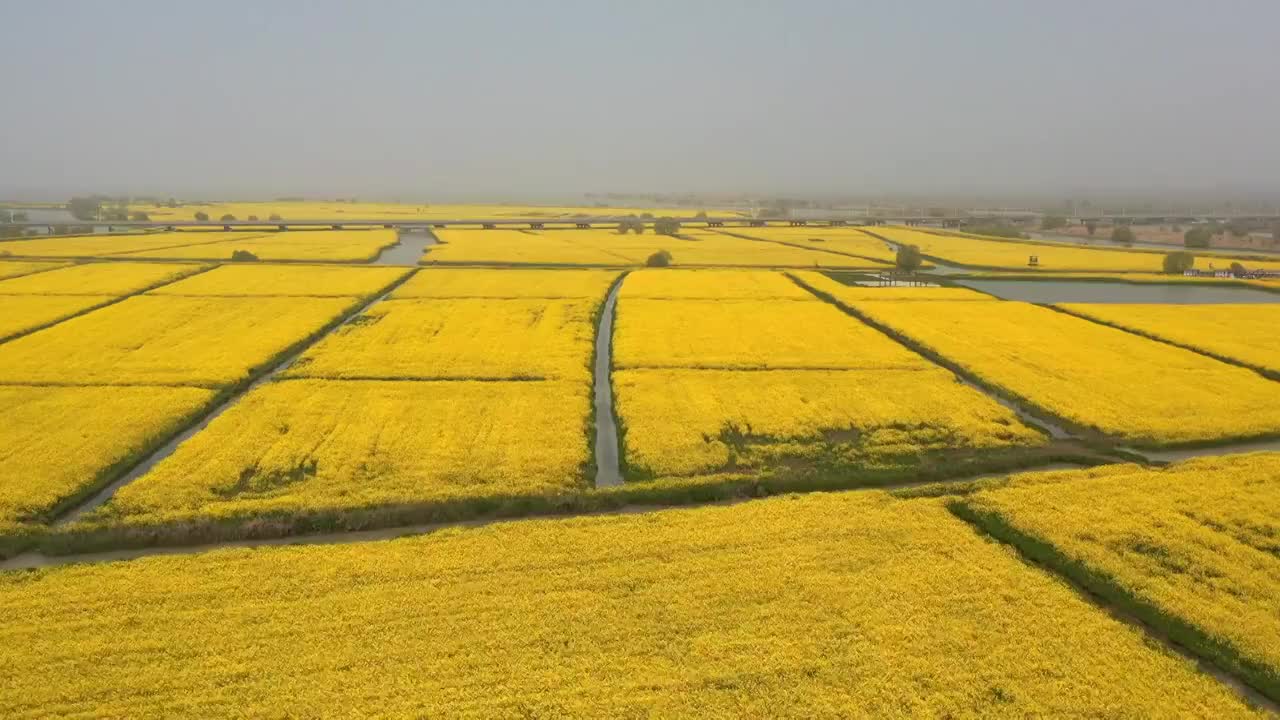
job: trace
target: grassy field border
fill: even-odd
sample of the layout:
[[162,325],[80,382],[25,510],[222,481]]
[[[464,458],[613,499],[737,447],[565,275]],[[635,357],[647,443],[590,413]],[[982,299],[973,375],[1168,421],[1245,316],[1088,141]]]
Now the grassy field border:
[[1242,656],[1233,645],[1217,639],[1186,620],[1170,614],[1126,589],[1110,574],[1095,569],[1066,555],[1051,543],[1016,528],[998,513],[979,509],[964,500],[952,500],[945,504],[954,515],[995,539],[1014,548],[1027,559],[1060,575],[1165,634],[1174,642],[1242,681],[1271,700],[1280,702],[1280,672]]

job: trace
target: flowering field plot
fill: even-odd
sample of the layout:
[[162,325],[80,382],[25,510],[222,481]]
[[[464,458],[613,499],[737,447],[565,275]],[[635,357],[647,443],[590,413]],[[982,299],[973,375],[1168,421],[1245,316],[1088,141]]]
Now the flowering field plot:
[[213,398],[213,390],[181,387],[41,387],[0,385],[0,531],[12,530],[19,521],[44,516],[67,500],[73,499],[107,480],[115,468],[138,458],[140,454],[176,430]]
[[52,237],[6,241],[0,242],[0,254],[8,253],[16,257],[113,257],[127,254],[154,251],[160,253],[160,257],[179,257],[161,252],[189,246],[236,241],[242,242],[265,235],[263,231],[233,231],[212,233],[175,231],[139,234],[117,234]]
[[0,341],[61,320],[115,300],[113,296],[80,295],[76,296],[0,295]]
[[296,344],[323,329],[355,305],[354,298],[223,298],[136,296],[0,345],[0,383],[87,385],[169,384],[214,387],[236,384]]
[[258,233],[251,237],[132,252],[127,257],[175,259],[230,260],[234,251],[246,251],[265,261],[365,262],[375,259],[382,250],[396,244],[399,238],[395,230],[378,229],[368,230],[293,230],[278,232]]
[[745,270],[719,270],[709,269],[687,270],[670,269],[659,271],[642,271],[629,274],[619,293],[619,299],[690,299],[713,300],[798,300],[817,302],[814,296],[781,273]]
[[1161,305],[1115,304],[1062,304],[1063,309],[1107,323],[1272,372],[1280,374],[1280,335],[1275,330],[1280,327],[1280,305],[1271,304]]
[[789,274],[814,290],[844,303],[868,300],[914,301],[945,300],[993,301],[998,299],[993,296],[963,287],[936,287],[903,285],[873,286],[848,285],[819,272],[809,271],[793,271]]
[[433,268],[422,270],[395,291],[392,297],[396,299],[440,298],[575,298],[600,299],[620,275],[619,271],[578,269],[548,270],[514,269],[468,269]]
[[[66,263],[10,261],[0,261],[0,280],[9,278],[13,278],[66,266]],[[0,242],[0,257],[4,257],[4,244]]]
[[660,236],[648,231],[642,234],[619,234],[614,230],[597,228],[586,230],[436,230],[436,234],[445,244],[429,247],[423,262],[502,264],[555,264],[621,266],[643,266],[651,254],[664,250],[672,255],[674,266],[829,267],[890,267],[877,261],[814,251],[804,248],[743,239],[700,229],[690,229],[679,237]]
[[279,515],[296,519],[330,513],[429,503],[456,503],[478,507],[493,499],[554,494],[586,487],[588,386],[584,383],[443,381],[439,382],[291,380],[269,383],[250,393],[139,480],[121,489],[110,502],[78,526],[80,530],[208,521]]
[[208,272],[152,290],[150,295],[224,297],[277,296],[304,297],[336,297],[340,296],[365,297],[377,294],[406,274],[406,269],[393,267],[347,267],[328,265],[280,265],[230,264],[220,266]]
[[196,264],[183,264],[114,262],[110,263],[87,263],[16,278],[0,281],[0,295],[126,295],[170,282],[202,270],[208,267]]
[[594,334],[594,318],[601,299],[521,299],[453,298],[449,299],[388,300],[377,305],[309,350],[285,374],[289,377],[365,379],[473,379],[536,380],[559,379],[586,383],[590,378],[589,362]]
[[978,535],[936,501],[898,501],[879,493],[811,495],[689,510],[505,523],[386,542],[230,550],[10,574],[0,584],[0,608],[27,621],[0,624],[1,716],[20,717],[48,714],[258,716],[359,713],[375,707],[384,716],[684,717],[879,716],[888,708],[904,716],[978,716],[993,713],[1021,716],[1255,717],[1232,692],[1184,660],[1152,646],[1139,630],[1111,618],[1060,582]]
[[984,303],[979,314],[968,302],[904,303],[868,301],[851,303],[859,313],[963,368],[986,383],[1077,426],[1144,446],[1160,446],[1280,435],[1280,385],[1255,373],[1185,350],[1039,306],[1015,302]]
[[1280,519],[1274,511],[1280,504],[1280,454],[1257,454],[1198,459],[1159,470],[1136,467],[1092,479],[1061,478],[1058,482],[1019,483],[1016,478],[1009,485],[965,497],[961,508],[985,527],[1170,634],[1175,640],[1237,673],[1272,698],[1280,700]]
[[[812,296],[792,299],[790,288],[801,289],[781,273],[762,271],[698,271],[642,270],[628,275],[621,288],[613,347],[613,378],[627,470],[633,479],[777,467],[839,467],[890,471],[924,462],[930,453],[1043,445],[1044,436],[1019,422],[1014,414],[887,336]],[[652,295],[677,295],[682,299],[651,299]],[[762,299],[749,300],[752,289],[758,289]],[[677,277],[684,287],[667,288]],[[713,301],[719,291],[731,299]]]
[[[1157,273],[1162,271],[1165,252],[1155,251],[1097,249],[1047,243],[1025,243],[960,235],[940,234],[899,227],[881,227],[873,231],[895,242],[919,246],[923,254],[946,262],[968,266],[1016,269],[1038,271],[1100,271]],[[1280,269],[1280,261],[1242,260],[1249,268]],[[1207,267],[1211,259],[1220,265],[1228,264],[1233,260],[1224,256],[1210,259],[1198,258],[1196,267]],[[1031,255],[1037,258],[1036,266],[1029,265]]]
[[813,250],[840,253],[889,264],[895,263],[896,251],[880,239],[853,227],[828,227],[816,226],[788,227],[768,226],[720,229],[720,232],[788,244]]

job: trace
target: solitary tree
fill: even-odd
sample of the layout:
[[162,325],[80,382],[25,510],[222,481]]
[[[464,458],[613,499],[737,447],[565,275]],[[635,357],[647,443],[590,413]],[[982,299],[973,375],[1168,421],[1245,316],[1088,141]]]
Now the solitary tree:
[[1054,215],[1047,215],[1042,218],[1041,226],[1043,230],[1051,230],[1063,227],[1068,223],[1065,217]]
[[672,254],[665,250],[659,250],[648,257],[646,261],[646,266],[651,267],[668,267],[673,261]]
[[897,251],[895,260],[895,264],[898,269],[910,273],[914,273],[921,265],[923,260],[918,246],[912,245],[900,245]]
[[269,216],[268,220],[272,222],[278,222],[282,220],[281,215],[273,213]]
[[626,217],[619,223],[618,230],[618,234],[625,234],[629,231],[638,234],[642,234],[644,229],[644,225],[643,221],[635,217]]
[[1113,230],[1111,236],[1111,241],[1124,244],[1132,244],[1137,239],[1131,227],[1127,225],[1117,225]]
[[1091,220],[1086,222],[1085,226],[1088,233],[1091,236],[1095,235],[1097,227],[1097,223]]
[[225,222],[234,222],[236,219],[234,215],[228,213],[221,216],[220,221]]
[[680,224],[678,220],[668,217],[664,217],[656,220],[654,224],[654,233],[661,235],[674,236],[680,232]]
[[249,221],[258,221],[259,219],[260,218],[256,215],[249,215],[247,219]]
[[140,221],[144,222],[150,220],[148,212],[143,211],[136,211],[131,214],[131,220],[136,221]]
[[1164,257],[1163,264],[1164,273],[1177,274],[1181,274],[1194,267],[1195,257],[1190,253],[1183,251],[1170,252]]
[[234,250],[231,256],[231,260],[240,262],[247,261],[257,261],[259,258],[252,252],[245,250]]
[[1233,276],[1241,277],[1247,274],[1247,269],[1239,262],[1234,262],[1230,264],[1230,269]]
[[194,215],[195,219],[201,222],[205,222],[209,220],[208,214],[202,211],[197,211]]
[[101,207],[101,198],[97,197],[73,197],[67,204],[67,209],[77,220],[86,221],[92,221],[98,219],[98,215]]
[[1184,245],[1189,248],[1208,248],[1211,242],[1212,236],[1208,228],[1201,226],[1189,228],[1184,235]]

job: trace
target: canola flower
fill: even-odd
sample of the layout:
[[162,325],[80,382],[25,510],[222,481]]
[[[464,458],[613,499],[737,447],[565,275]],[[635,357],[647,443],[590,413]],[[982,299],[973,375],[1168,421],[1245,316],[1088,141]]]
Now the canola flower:
[[985,302],[977,312],[973,303],[946,301],[915,303],[865,301],[852,304],[860,313],[961,366],[983,380],[1075,424],[1135,443],[1153,446],[1265,436],[1280,432],[1280,385],[1253,372],[1189,351],[1034,305],[1017,302]]
[[1280,304],[1223,304],[1201,305],[1137,304],[1061,304],[1064,309],[1107,323],[1264,369],[1280,372],[1280,337],[1272,330],[1280,326]]
[[150,387],[43,387],[0,385],[0,526],[45,513],[62,500],[83,491],[122,462],[142,454],[178,428],[212,399],[213,391],[198,388]]
[[804,226],[800,227],[768,226],[764,227],[726,227],[720,232],[787,244],[814,250],[846,254],[889,264],[895,263],[896,252],[882,240],[853,227]]
[[47,237],[11,241],[0,243],[0,248],[14,256],[41,257],[114,257],[150,251],[160,252],[160,257],[177,257],[161,252],[182,247],[225,242],[244,242],[265,235],[260,231],[237,231],[210,233],[174,232],[126,234],[101,234],[89,236]]
[[683,269],[636,270],[627,276],[619,292],[620,302],[636,299],[745,300],[794,300],[817,301],[812,294],[789,279],[783,273],[754,270]]
[[230,550],[10,574],[0,577],[0,609],[23,622],[0,624],[0,715],[11,718],[59,715],[118,717],[344,716],[375,710],[381,717],[761,717],[1006,716],[1257,717],[1234,694],[1185,660],[1148,644],[1141,631],[1107,616],[1065,585],[983,538],[934,501],[895,501],[880,493],[845,493],[771,499],[732,506],[556,520],[510,522],[386,542]]
[[242,297],[255,296],[304,296],[331,297],[352,296],[361,297],[376,294],[407,273],[407,269],[392,267],[351,267],[316,265],[281,265],[229,264],[181,281],[169,284],[151,291],[151,295]]
[[618,302],[613,361],[616,368],[657,367],[727,368],[750,369],[806,368],[921,369],[932,366],[927,360],[874,329],[824,302],[781,302],[774,300],[655,300],[626,298]]
[[[32,262],[0,260],[0,280],[24,276],[29,274],[41,272],[67,266],[66,263]],[[0,240],[0,258],[10,251],[6,242]]]
[[176,280],[204,269],[202,265],[127,262],[81,264],[3,281],[0,281],[0,295],[126,295]]
[[599,300],[453,298],[434,300],[389,300],[379,303],[311,348],[284,374],[289,377],[366,379],[560,379],[588,383],[595,327],[592,320]]
[[335,321],[358,301],[352,298],[214,298],[141,295],[133,297],[0,345],[0,383],[107,384],[172,384],[219,386],[237,383],[295,344]]
[[[979,236],[935,233],[900,227],[881,227],[873,232],[897,243],[917,245],[923,254],[961,265],[1028,270],[1044,272],[1081,271],[1136,272],[1157,273],[1162,271],[1164,252],[1158,251],[1100,249],[1068,244],[1022,242],[997,239],[984,239]],[[1230,264],[1234,258],[1223,256],[1211,258],[1197,258],[1196,267],[1206,268],[1210,261],[1221,267]],[[1248,266],[1264,269],[1280,269],[1280,261],[1241,260]],[[1038,258],[1035,266],[1030,265],[1031,256]]]
[[1018,421],[1014,413],[961,383],[942,369],[922,367],[914,369],[848,370],[772,370],[764,372],[705,370],[614,370],[613,379],[617,413],[625,430],[623,452],[629,466],[651,475],[689,475],[716,471],[729,466],[748,467],[772,463],[787,457],[815,457],[818,453],[835,451],[844,461],[869,465],[930,451],[1039,445],[1045,437]]
[[[243,222],[255,216],[274,228],[275,222],[268,219],[276,214],[286,221],[311,220],[338,222],[354,218],[369,219],[403,219],[407,220],[477,218],[536,218],[549,221],[574,222],[585,217],[649,214],[655,216],[687,217],[696,211],[686,208],[514,205],[510,204],[422,204],[358,202],[292,201],[267,201],[263,202],[188,203],[172,208],[143,203],[130,205],[130,212],[145,211],[154,221],[193,220],[195,212],[203,212],[215,220],[229,213]],[[704,208],[716,217],[740,217],[745,215],[741,210]]]
[[791,275],[813,289],[832,296],[845,304],[865,300],[918,301],[933,300],[957,300],[990,301],[998,299],[993,296],[963,287],[938,287],[899,285],[887,286],[869,286],[847,285],[818,272],[808,271],[791,271]]
[[422,270],[395,291],[392,297],[398,299],[433,298],[568,298],[601,299],[619,275],[618,271],[575,269],[540,270],[536,269],[468,269],[434,268]]
[[112,296],[96,295],[45,296],[36,295],[0,295],[0,340],[46,325],[110,302],[116,298]]
[[552,494],[584,487],[581,468],[587,461],[588,385],[556,382],[435,382],[291,380],[269,383],[252,391],[144,476],[123,488],[87,524],[121,525],[250,516],[256,513],[297,513],[498,497]]
[[1280,687],[1280,528],[1275,508],[1280,505],[1280,453],[1263,453],[1191,460],[1162,470],[1128,466],[1123,471],[1086,479],[1069,472],[1055,482],[1022,485],[1016,477],[1008,486],[968,496],[964,503],[979,513],[993,514],[1015,530],[1047,544],[1067,560],[1080,563],[1112,585],[1157,610],[1160,623],[1181,622],[1198,628],[1210,641],[1226,646],[1229,654],[1253,666],[1252,677],[1268,684],[1274,698]]
[[[396,231],[378,228],[370,230],[293,230],[278,232],[255,233],[252,237],[189,244],[181,246],[128,252],[125,257],[172,259],[229,260],[235,251],[247,251],[264,261],[298,261],[365,262],[375,259],[381,251],[396,244],[399,240]],[[193,237],[209,236],[214,233],[187,233]]]

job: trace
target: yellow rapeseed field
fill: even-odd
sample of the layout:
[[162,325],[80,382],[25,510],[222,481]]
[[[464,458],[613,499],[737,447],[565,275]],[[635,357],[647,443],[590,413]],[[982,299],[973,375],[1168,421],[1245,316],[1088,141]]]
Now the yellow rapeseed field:
[[[34,238],[0,243],[0,252],[8,252],[15,256],[44,257],[109,257],[146,252],[155,252],[159,258],[180,257],[176,249],[181,247],[235,241],[246,242],[250,239],[264,236],[262,232],[231,231],[214,233],[166,232],[139,234],[103,234],[88,236]],[[187,257],[203,257],[196,255]]]
[[971,496],[966,501],[972,510],[997,515],[1007,526],[1050,545],[1066,559],[1080,563],[1143,603],[1155,608],[1162,618],[1190,624],[1254,667],[1251,674],[1269,684],[1272,694],[1280,691],[1280,520],[1274,511],[1280,504],[1280,454],[1269,453],[1197,459],[1159,470],[1138,467],[1094,479],[1072,479],[1021,486],[1017,483]]
[[280,265],[230,264],[220,266],[208,272],[150,291],[151,295],[215,296],[232,297],[257,296],[368,296],[379,292],[407,273],[405,268],[387,267],[346,267],[330,265]]
[[1181,658],[1152,646],[1138,630],[1110,617],[1061,583],[975,533],[934,501],[897,501],[879,492],[795,497],[689,510],[505,523],[374,543],[242,549],[6,574],[0,578],[0,609],[23,622],[0,623],[0,715],[11,718],[69,715],[128,717],[272,717],[374,713],[382,717],[928,717],[1031,716],[1236,718],[1256,716],[1232,692]]
[[58,296],[24,295],[0,295],[0,340],[48,324],[114,300],[114,296],[90,295]]
[[779,272],[752,270],[726,270],[704,269],[692,270],[670,269],[649,269],[632,272],[628,275],[619,292],[619,300],[638,298],[664,299],[743,300],[795,300],[816,301],[816,297]]
[[1079,425],[1139,444],[1160,445],[1273,435],[1280,432],[1280,385],[1249,370],[1229,365],[1205,356],[1031,304],[1015,302],[984,303],[978,312],[972,303],[947,301],[916,303],[864,301],[852,304],[859,312],[960,365],[986,382]]
[[602,298],[619,275],[618,271],[577,269],[540,270],[536,269],[469,269],[434,268],[422,270],[394,292],[393,297],[399,299],[422,298]]
[[0,385],[0,527],[24,518],[41,515],[55,506],[59,501],[82,492],[118,464],[154,446],[166,435],[173,432],[212,398],[213,391],[195,388],[153,387],[41,387]]
[[[0,280],[18,277],[34,273],[65,267],[67,263],[4,261],[0,260]],[[0,241],[0,258],[6,252],[4,243]]]
[[438,220],[512,218],[532,218],[569,221],[588,216],[618,216],[648,214],[655,216],[690,217],[700,209],[718,217],[743,216],[743,211],[706,208],[689,208],[570,206],[555,206],[504,204],[431,204],[329,201],[299,201],[232,202],[222,203],[188,203],[172,208],[152,203],[130,204],[130,211],[145,211],[153,221],[192,221],[196,212],[203,212],[215,222],[228,213],[241,221],[249,221],[253,216],[267,223],[273,214],[285,221],[320,220],[332,222],[355,219],[394,220]]
[[[1164,252],[1154,251],[1097,249],[1063,244],[1020,242],[980,238],[976,236],[946,235],[899,227],[882,227],[874,231],[896,242],[917,245],[923,254],[961,265],[1056,272],[1067,271],[1097,271],[1157,273],[1162,271]],[[1280,269],[1280,262],[1244,260],[1246,266],[1267,269]],[[1205,268],[1211,260],[1198,257],[1196,267]],[[1217,265],[1229,264],[1231,258],[1213,258]],[[1038,263],[1034,267],[1029,264],[1031,256],[1037,256]]]
[[1063,308],[1104,322],[1133,330],[1257,367],[1280,372],[1280,335],[1275,330],[1280,327],[1280,304],[1216,304],[1194,305],[1150,304],[1062,304]]
[[433,300],[386,300],[316,344],[284,374],[290,377],[366,379],[556,379],[587,382],[595,328],[592,320],[599,300],[453,298]]
[[930,367],[930,362],[874,329],[825,302],[791,302],[772,300],[656,300],[627,298],[619,299],[614,339],[613,366],[623,368],[646,367],[679,367],[736,369],[798,368],[831,368],[894,369]]
[[889,267],[879,262],[774,243],[748,240],[718,233],[690,230],[684,238],[661,236],[652,233],[619,235],[615,230],[598,228],[587,230],[565,230],[551,229],[538,231],[458,229],[434,231],[445,244],[429,247],[423,262],[498,264],[566,264],[641,267],[650,255],[661,250],[669,251],[676,266],[806,267]]
[[841,253],[891,264],[895,262],[896,251],[883,241],[854,227],[834,227],[812,226],[793,227],[785,226],[769,226],[765,227],[738,227],[722,228],[720,232],[789,244],[814,250]]
[[245,239],[236,239],[127,253],[127,257],[139,257],[173,259],[230,260],[233,252],[241,250],[251,252],[262,261],[300,261],[363,262],[375,259],[382,250],[398,243],[397,231],[380,229],[368,230],[293,230],[282,232],[259,233]]
[[82,264],[27,276],[0,281],[0,295],[125,295],[170,282],[204,269],[202,265],[131,262],[103,262]]
[[239,517],[262,513],[293,513],[486,498],[551,494],[585,487],[581,469],[588,460],[587,429],[589,406],[587,385],[555,382],[436,382],[287,380],[258,387],[140,479],[121,489],[109,503],[86,523],[112,525]]
[[923,367],[915,370],[787,371],[748,372],[708,370],[615,370],[613,376],[617,413],[625,430],[624,455],[631,468],[656,476],[701,474],[728,467],[756,466],[786,457],[812,458],[820,453],[835,452],[841,460],[866,465],[928,451],[1041,444],[1044,436],[1020,423],[1012,412],[963,384],[941,369]]
[[233,384],[348,311],[358,301],[351,298],[223,298],[142,296],[131,298],[0,345],[0,382],[91,385],[102,384],[174,384],[216,386]]
[[832,296],[842,302],[848,303],[866,300],[917,301],[926,300],[959,300],[990,301],[998,298],[963,287],[929,287],[902,285],[884,286],[850,286],[833,279],[821,273],[812,271],[792,271],[790,274],[815,290]]

